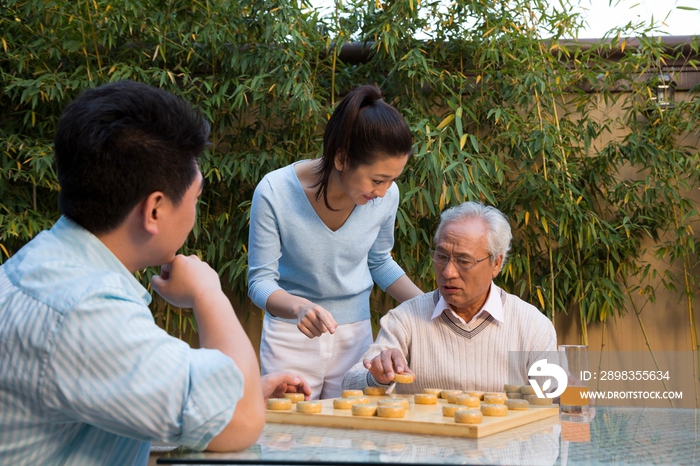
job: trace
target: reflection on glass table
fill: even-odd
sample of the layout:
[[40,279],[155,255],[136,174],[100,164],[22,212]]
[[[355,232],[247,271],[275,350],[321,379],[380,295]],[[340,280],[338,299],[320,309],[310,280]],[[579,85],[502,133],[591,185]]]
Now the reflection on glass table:
[[561,418],[553,417],[478,439],[398,433],[392,432],[268,423],[256,445],[242,452],[226,453],[192,452],[188,450],[178,449],[157,460],[159,464],[402,464],[554,465],[611,464],[687,465],[700,464],[700,410],[684,409],[599,407],[594,409],[593,418],[586,423],[575,417]]

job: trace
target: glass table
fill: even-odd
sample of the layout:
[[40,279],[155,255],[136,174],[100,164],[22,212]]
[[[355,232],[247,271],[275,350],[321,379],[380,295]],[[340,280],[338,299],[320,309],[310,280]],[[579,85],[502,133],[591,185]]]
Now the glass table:
[[380,431],[267,423],[258,443],[245,451],[226,453],[196,452],[180,448],[170,452],[157,460],[157,464],[246,464],[305,465],[330,464],[336,466],[355,464],[375,464],[430,465],[434,464],[521,465],[589,465],[593,464],[676,465],[700,465],[700,410],[663,408],[596,407],[589,422],[582,422],[575,417],[555,416],[478,439],[411,434]]

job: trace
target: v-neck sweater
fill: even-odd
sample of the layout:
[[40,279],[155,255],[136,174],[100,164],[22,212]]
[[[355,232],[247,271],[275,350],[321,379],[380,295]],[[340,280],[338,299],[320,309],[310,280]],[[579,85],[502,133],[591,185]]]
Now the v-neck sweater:
[[556,332],[550,320],[535,307],[516,296],[505,292],[492,283],[491,292],[501,299],[503,310],[503,323],[489,316],[474,327],[465,324],[449,313],[444,312],[435,318],[431,318],[440,297],[438,290],[419,296],[405,302],[388,312],[380,321],[381,329],[376,339],[359,362],[348,371],[343,380],[342,389],[361,389],[368,385],[379,385],[362,363],[363,359],[372,359],[386,349],[399,348],[416,378],[412,384],[396,384],[396,394],[420,393],[426,388],[471,390],[502,392],[505,384],[527,384],[529,367],[535,362],[554,353],[557,348]]
[[[267,312],[266,301],[274,291],[282,289],[291,294],[308,299],[330,311],[339,325],[370,319],[369,298],[374,281],[383,291],[405,273],[390,255],[394,240],[395,219],[399,201],[398,187],[393,182],[384,197],[363,205],[356,205],[344,224],[336,230],[329,229],[313,208],[294,169],[294,163],[267,174],[256,187],[251,205],[248,258],[248,294],[254,304]],[[268,313],[271,318],[296,324],[296,320],[282,319]]]

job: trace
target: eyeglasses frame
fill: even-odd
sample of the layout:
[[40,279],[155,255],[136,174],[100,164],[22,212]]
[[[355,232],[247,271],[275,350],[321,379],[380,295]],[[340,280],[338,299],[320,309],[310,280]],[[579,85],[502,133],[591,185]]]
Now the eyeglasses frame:
[[453,256],[448,254],[438,253],[447,256],[447,260],[443,263],[439,262],[435,259],[435,255],[439,252],[430,248],[429,250],[433,262],[439,265],[445,266],[451,261],[452,261],[456,269],[465,272],[477,266],[481,262],[492,257],[491,254],[480,260],[476,260],[473,264],[466,268],[460,266],[453,260]]

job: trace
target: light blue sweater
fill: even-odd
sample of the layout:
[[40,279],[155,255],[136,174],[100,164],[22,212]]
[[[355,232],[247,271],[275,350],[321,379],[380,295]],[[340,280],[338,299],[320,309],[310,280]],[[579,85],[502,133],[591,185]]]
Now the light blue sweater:
[[[342,227],[335,231],[330,230],[317,215],[305,193],[292,164],[267,174],[256,188],[253,198],[250,217],[248,264],[249,296],[257,306],[267,311],[266,304],[269,297],[274,291],[282,289],[293,295],[306,298],[330,311],[339,325],[369,319],[369,298],[374,281],[384,290],[405,273],[391,256],[395,218],[399,200],[398,188],[394,183],[383,198],[364,205],[357,205]],[[278,319],[292,323],[296,320]]]

